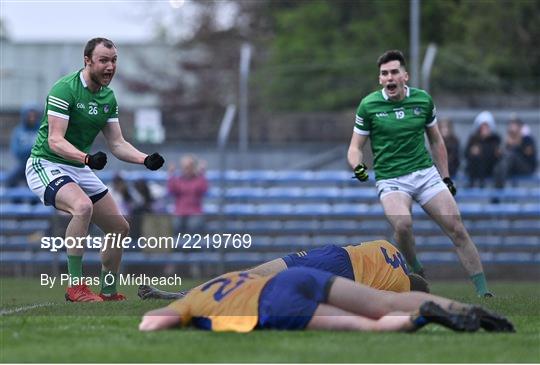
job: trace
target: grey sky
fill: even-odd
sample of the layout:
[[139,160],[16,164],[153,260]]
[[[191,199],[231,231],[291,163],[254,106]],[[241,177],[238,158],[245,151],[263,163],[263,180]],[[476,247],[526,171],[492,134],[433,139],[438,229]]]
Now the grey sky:
[[185,11],[189,6],[174,7],[173,5],[182,4],[183,0],[139,1],[103,1],[99,0],[89,1],[36,0],[32,1],[24,0],[1,0],[0,16],[6,23],[7,32],[14,41],[84,41],[96,36],[102,36],[112,39],[117,42],[128,41],[140,41],[150,39],[154,32],[152,19],[161,19],[166,25],[180,11]]

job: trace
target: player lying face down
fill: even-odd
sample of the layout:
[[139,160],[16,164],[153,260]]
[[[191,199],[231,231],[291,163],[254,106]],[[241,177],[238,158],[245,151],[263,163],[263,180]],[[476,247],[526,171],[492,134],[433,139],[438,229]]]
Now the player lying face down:
[[[343,277],[376,289],[398,292],[417,291],[429,292],[428,283],[418,275],[409,273],[403,257],[397,248],[387,241],[383,240],[375,240],[356,245],[341,247],[334,245],[329,245],[307,251],[303,251],[285,256],[260,265],[247,271],[264,276],[275,274],[293,267],[309,267],[329,272],[335,275]],[[140,286],[138,295],[143,299],[177,299],[183,296],[185,292],[176,293],[166,292],[150,286]]]
[[474,332],[482,328],[488,331],[513,332],[515,327],[505,318],[482,308],[459,303],[442,297],[420,292],[397,293],[377,290],[327,272],[309,268],[292,268],[271,276],[263,276],[246,272],[234,272],[223,275],[192,290],[183,298],[177,300],[166,307],[145,313],[139,326],[140,331],[152,331],[190,325],[203,329],[218,331],[250,332],[255,329],[303,330],[397,331],[414,331],[430,323],[436,323],[456,331]]

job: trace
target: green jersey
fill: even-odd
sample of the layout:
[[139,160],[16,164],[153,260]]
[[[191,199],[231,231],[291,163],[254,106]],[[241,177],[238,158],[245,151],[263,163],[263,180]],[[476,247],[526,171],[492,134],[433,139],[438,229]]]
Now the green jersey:
[[405,175],[432,166],[433,162],[425,145],[424,134],[426,127],[436,126],[436,112],[431,97],[424,90],[406,87],[406,97],[401,101],[394,101],[390,100],[383,89],[370,94],[363,99],[357,109],[354,132],[363,135],[369,135],[374,159],[374,167],[376,180],[387,179]]
[[65,139],[82,152],[88,153],[97,135],[108,122],[118,122],[118,106],[113,91],[107,87],[102,87],[95,93],[89,90],[82,74],[82,69],[62,78],[55,83],[47,97],[45,114],[42,119],[37,138],[31,152],[32,157],[45,159],[49,161],[79,167],[84,167],[82,163],[63,158],[51,150],[48,141],[49,124],[48,119],[49,115],[68,120],[68,125],[65,135]]

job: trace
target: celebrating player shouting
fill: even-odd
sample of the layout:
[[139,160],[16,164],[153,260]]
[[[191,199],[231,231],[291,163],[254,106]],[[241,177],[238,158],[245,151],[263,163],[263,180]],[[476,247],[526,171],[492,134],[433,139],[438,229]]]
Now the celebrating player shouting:
[[[47,97],[45,114],[42,120],[37,139],[27,162],[26,171],[28,186],[46,204],[73,215],[66,229],[66,237],[86,237],[90,221],[95,223],[106,233],[128,234],[129,226],[105,186],[91,169],[102,170],[107,162],[107,155],[101,151],[90,155],[91,147],[98,133],[102,132],[113,155],[126,162],[144,164],[149,170],[158,170],[163,164],[165,159],[157,153],[146,155],[124,140],[119,122],[117,101],[112,90],[108,87],[116,71],[117,49],[113,42],[104,38],[95,38],[88,41],[84,50],[84,68],[61,78],[53,86]],[[116,278],[122,255],[121,248],[109,248],[101,253],[102,267],[100,295],[94,294],[81,279],[83,248],[68,248],[68,270],[71,281],[65,296],[68,301],[83,302],[126,299],[116,288]],[[103,280],[106,275],[109,280]]]
[[[455,246],[460,260],[475,286],[478,294],[482,296],[493,296],[488,290],[479,255],[475,246],[463,225],[457,205],[452,195],[456,195],[456,189],[448,174],[447,152],[437,125],[435,108],[431,97],[423,90],[407,87],[408,76],[403,54],[398,50],[386,51],[378,60],[379,72],[379,82],[384,88],[368,95],[361,102],[357,111],[354,130],[348,152],[348,162],[354,170],[355,176],[361,181],[368,180],[367,169],[363,161],[362,148],[369,137],[373,154],[377,190],[386,216],[395,231],[395,240],[408,263],[414,272],[423,275],[423,268],[416,256],[414,236],[412,230],[411,205],[413,200],[419,203],[451,239]],[[432,152],[433,161],[425,146],[424,132],[426,132]]]

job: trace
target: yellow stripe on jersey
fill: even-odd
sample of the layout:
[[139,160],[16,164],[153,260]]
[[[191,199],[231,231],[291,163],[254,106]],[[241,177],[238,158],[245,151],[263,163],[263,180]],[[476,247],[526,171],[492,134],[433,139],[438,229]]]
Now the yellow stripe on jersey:
[[258,304],[260,294],[264,286],[274,275],[264,277],[254,274],[243,272],[233,272],[221,276],[191,290],[187,296],[168,305],[180,315],[182,325],[186,326],[192,322],[199,324],[204,323],[213,331],[225,331],[248,332],[254,329],[258,322]]
[[406,264],[402,255],[395,246],[385,240],[377,240],[362,243],[360,245],[344,247],[350,257],[356,282],[378,289],[397,292],[403,292],[410,291],[410,282],[404,268]]

